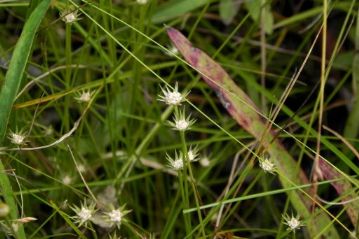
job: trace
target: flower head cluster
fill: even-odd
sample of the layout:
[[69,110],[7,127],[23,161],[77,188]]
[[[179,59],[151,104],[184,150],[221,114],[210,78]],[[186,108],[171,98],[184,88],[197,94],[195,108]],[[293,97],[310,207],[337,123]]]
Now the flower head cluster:
[[186,118],[185,111],[183,110],[176,113],[173,119],[173,122],[169,121],[169,123],[173,128],[174,130],[183,131],[190,129],[190,128],[195,122],[195,120],[191,119],[191,117],[189,114]]
[[285,214],[283,215],[282,216],[285,221],[284,224],[286,224],[288,227],[287,231],[288,230],[294,231],[296,230],[303,226],[302,221],[301,223],[300,218],[298,214],[295,218],[292,214],[291,218],[288,214]]
[[175,170],[178,171],[183,169],[184,165],[184,161],[182,153],[179,153],[175,152],[175,156],[174,158],[170,157],[167,153],[166,158],[169,163],[169,166]]
[[125,206],[119,207],[116,210],[112,204],[106,208],[99,208],[97,211],[95,208],[97,203],[92,203],[88,204],[86,201],[79,207],[75,206],[70,208],[77,214],[71,217],[78,226],[83,226],[87,227],[90,222],[95,224],[103,228],[110,228],[116,226],[119,228],[124,219],[124,217],[131,211],[125,210]]
[[76,10],[69,8],[71,9],[67,9],[61,12],[60,15],[61,18],[65,23],[70,24],[74,22],[79,20],[80,19],[79,16],[78,10]]
[[181,94],[178,90],[178,83],[176,83],[174,88],[172,89],[167,86],[165,88],[161,88],[163,95],[160,95],[158,100],[164,102],[169,105],[176,105],[174,106],[180,105],[184,100],[185,102],[185,98],[188,94],[189,93],[183,94]]

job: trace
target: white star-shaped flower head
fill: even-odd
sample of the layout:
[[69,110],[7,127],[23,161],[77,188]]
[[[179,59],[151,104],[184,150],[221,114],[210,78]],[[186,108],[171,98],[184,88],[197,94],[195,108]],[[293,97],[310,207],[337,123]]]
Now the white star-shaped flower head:
[[182,153],[179,153],[175,152],[175,156],[174,158],[170,157],[167,153],[166,158],[169,163],[169,166],[173,169],[177,171],[182,170],[184,166],[184,162],[183,160]]
[[96,204],[95,203],[91,203],[88,205],[86,201],[81,205],[81,207],[80,208],[76,206],[71,207],[71,208],[76,214],[76,215],[71,217],[74,221],[74,222],[78,224],[79,227],[83,225],[85,226],[89,223],[93,216],[95,212],[95,208]]
[[81,93],[77,94],[77,96],[73,98],[76,100],[81,103],[88,103],[90,101],[93,94],[93,92],[92,92],[88,90],[89,91],[82,91]]
[[266,172],[274,174],[276,170],[276,166],[275,165],[272,161],[271,159],[270,161],[270,157],[269,155],[265,155],[264,158],[260,158],[259,161],[259,166]]
[[80,20],[78,10],[68,9],[65,10],[60,13],[61,20],[62,19],[66,24],[70,24],[76,21]]
[[198,155],[199,155],[198,151],[198,147],[196,146],[192,147],[191,145],[187,153],[188,160],[191,162],[194,162],[199,160]]
[[169,105],[174,105],[178,106],[179,105],[184,101],[185,101],[185,97],[189,94],[181,94],[178,90],[178,83],[176,83],[174,88],[173,89],[173,90],[167,86],[165,88],[161,88],[163,94],[159,96],[158,100],[164,102]]
[[[123,220],[123,217],[130,212],[129,210],[125,210],[125,206],[123,206],[117,209],[113,209],[110,211],[105,213],[105,221],[108,222],[110,227],[114,226],[115,225],[118,227],[116,228],[120,228],[120,226]],[[111,207],[113,207],[112,205]]]
[[189,129],[195,122],[195,120],[191,119],[191,117],[190,115],[186,117],[185,115],[185,111],[183,110],[176,113],[173,119],[173,121],[169,121],[169,123],[173,128],[175,130],[181,131],[185,131]]
[[284,225],[285,223],[288,227],[287,231],[288,230],[294,231],[296,230],[303,226],[302,221],[301,223],[300,218],[298,214],[295,218],[292,214],[291,218],[288,214],[284,214],[286,215],[282,215],[284,220],[285,220]]
[[8,137],[11,142],[12,143],[19,146],[22,145],[26,144],[26,134],[21,131],[15,133],[15,132],[10,131],[9,135]]

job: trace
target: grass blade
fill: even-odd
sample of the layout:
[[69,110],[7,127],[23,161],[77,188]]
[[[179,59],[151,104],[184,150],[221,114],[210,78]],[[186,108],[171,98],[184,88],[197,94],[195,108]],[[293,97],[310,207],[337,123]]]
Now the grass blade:
[[[16,95],[19,89],[24,73],[36,32],[48,8],[51,1],[49,0],[43,0],[33,11],[26,22],[20,37],[17,43],[4,80],[0,93],[0,144],[4,140],[8,122],[12,107],[14,103]],[[19,218],[17,208],[10,181],[5,172],[5,167],[0,159],[0,184],[5,201],[10,208],[10,219],[15,220]],[[18,228],[16,238],[26,238],[23,226],[20,223]]]
[[175,18],[190,12],[191,11],[204,5],[209,1],[207,0],[195,0],[197,1],[189,0],[183,0],[181,1],[175,0],[167,3],[160,7],[152,17],[151,20],[154,23],[161,23]]

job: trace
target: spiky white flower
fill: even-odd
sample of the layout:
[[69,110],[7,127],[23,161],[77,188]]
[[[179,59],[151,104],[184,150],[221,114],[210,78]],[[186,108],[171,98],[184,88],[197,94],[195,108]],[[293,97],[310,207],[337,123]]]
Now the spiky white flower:
[[286,224],[288,227],[287,231],[288,230],[294,231],[296,230],[303,226],[302,221],[301,223],[300,218],[298,214],[295,218],[292,214],[291,218],[288,214],[285,214],[283,215],[282,216],[285,221],[284,224]]
[[188,130],[195,122],[195,120],[191,119],[190,115],[186,117],[185,115],[185,111],[183,110],[177,113],[176,112],[172,123],[170,120],[169,124],[173,127],[174,130],[183,131]]
[[177,153],[175,150],[175,156],[174,158],[170,157],[167,153],[166,156],[166,158],[169,163],[169,166],[175,170],[178,171],[183,169],[184,165],[184,163],[182,153]]
[[24,145],[26,142],[26,135],[21,131],[20,131],[16,133],[11,131],[12,132],[10,132],[8,137],[11,142],[12,143],[18,145]]
[[93,94],[93,91],[92,93],[89,89],[88,91],[83,91],[80,93],[75,97],[73,98],[76,100],[81,103],[84,102],[82,103],[86,103],[90,101]]
[[75,223],[77,223],[79,227],[83,225],[87,226],[88,222],[89,223],[93,216],[95,212],[95,208],[96,204],[95,203],[91,203],[88,205],[86,201],[81,205],[81,207],[80,208],[76,206],[71,207],[71,208],[76,214],[76,215],[71,217],[73,220],[74,218]]
[[173,89],[173,90],[167,86],[164,88],[161,87],[161,88],[163,95],[159,95],[159,99],[157,100],[164,102],[169,105],[180,105],[185,99],[185,97],[189,94],[181,94],[178,90],[178,83],[176,83],[174,88]]
[[137,4],[142,5],[144,5],[148,3],[148,0],[136,0]]
[[265,157],[264,159],[260,159],[259,162],[259,166],[266,172],[274,174],[274,173],[276,170],[275,164],[271,161],[269,157]]
[[80,20],[78,10],[71,9],[67,9],[63,11],[60,14],[61,19],[67,24],[70,24],[76,21]]
[[[130,212],[129,210],[125,210],[125,206],[123,206],[121,207],[116,209],[112,209],[111,211],[105,213],[105,220],[108,224],[111,227],[115,225],[119,228],[123,220],[123,217]],[[114,207],[112,206],[111,206],[112,208]]]
[[198,152],[198,147],[196,146],[192,147],[191,145],[187,153],[188,160],[191,162],[194,162],[199,160],[198,155],[199,155]]

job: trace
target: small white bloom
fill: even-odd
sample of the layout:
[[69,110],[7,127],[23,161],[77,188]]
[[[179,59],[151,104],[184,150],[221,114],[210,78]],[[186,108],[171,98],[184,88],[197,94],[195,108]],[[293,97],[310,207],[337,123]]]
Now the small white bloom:
[[92,92],[88,90],[89,91],[83,91],[75,97],[73,98],[76,100],[81,103],[82,102],[86,103],[90,101],[93,94],[93,92]]
[[175,152],[175,156],[174,158],[170,157],[167,153],[166,158],[169,163],[169,166],[175,170],[178,171],[178,170],[182,170],[184,165],[183,162],[184,164],[183,160],[182,153],[179,153]]
[[[121,206],[123,207],[117,209],[113,209],[109,212],[105,213],[105,221],[107,221],[108,222],[110,227],[114,226],[115,224],[119,229],[123,219],[123,217],[131,211],[127,210],[124,210],[125,206]],[[111,207],[113,207],[112,205]]]
[[191,145],[187,153],[188,160],[191,162],[197,161],[199,160],[198,155],[199,155],[198,152],[198,148],[197,146],[193,147]]
[[169,123],[173,128],[174,130],[183,131],[188,130],[195,122],[195,120],[191,119],[190,115],[186,117],[185,114],[184,110],[177,113],[175,113],[175,115],[173,119],[173,122],[169,122]]
[[83,164],[78,164],[77,166],[77,170],[81,173],[85,173],[86,171],[86,166]]
[[74,219],[75,223],[77,223],[79,227],[83,225],[87,226],[87,223],[89,223],[93,216],[95,212],[95,203],[92,203],[88,205],[87,204],[86,200],[81,206],[81,208],[77,207],[78,206],[71,207],[72,209],[76,214],[76,215],[70,218]]
[[143,5],[147,4],[148,0],[136,0],[137,4],[142,5]]
[[74,22],[79,20],[80,19],[79,16],[78,10],[68,9],[65,10],[60,13],[61,20],[62,19],[65,23],[70,24]]
[[259,162],[259,166],[266,172],[274,174],[274,173],[276,169],[275,164],[268,158],[270,157],[265,157],[264,159],[260,159]]
[[201,158],[199,162],[202,167],[208,167],[210,165],[210,161],[208,157],[209,156],[205,156]]
[[282,215],[283,219],[285,220],[284,225],[285,223],[288,227],[287,231],[288,230],[294,231],[296,230],[303,226],[303,224],[301,223],[299,215],[298,215],[295,217],[292,215],[290,218],[288,214],[284,214],[286,215]]
[[62,183],[66,185],[70,185],[72,181],[72,179],[69,175],[65,175],[62,179]]
[[160,95],[158,100],[164,102],[169,105],[179,105],[184,101],[187,94],[182,95],[178,90],[178,83],[176,83],[174,88],[173,90],[171,89],[167,86],[165,88],[161,88],[163,95]]
[[26,143],[25,138],[26,140],[26,135],[21,131],[17,133],[13,132],[10,132],[8,138],[10,139],[11,143],[18,145],[22,145]]
[[115,209],[110,212],[106,214],[108,215],[110,221],[117,224],[121,222],[122,218],[122,214],[120,210],[119,209]]

